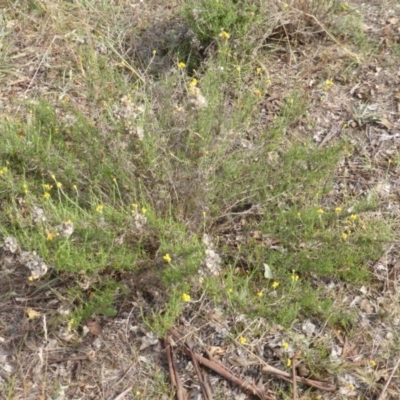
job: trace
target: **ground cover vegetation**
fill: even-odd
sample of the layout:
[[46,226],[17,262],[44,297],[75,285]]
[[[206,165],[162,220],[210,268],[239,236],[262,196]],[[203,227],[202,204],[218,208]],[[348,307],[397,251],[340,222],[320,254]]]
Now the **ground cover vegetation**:
[[[173,398],[176,394],[163,361],[159,339],[175,329],[206,347],[239,374],[269,388],[271,398],[394,398],[398,382],[395,356],[398,351],[398,263],[397,259],[399,131],[398,61],[400,45],[399,3],[392,1],[363,4],[335,0],[249,1],[186,0],[167,3],[160,1],[29,1],[0,1],[1,109],[0,141],[1,325],[1,394],[8,399],[39,397],[55,399],[100,398]],[[306,377],[336,384],[334,392],[319,392],[261,373],[267,364]],[[239,389],[213,376],[214,398],[243,398]],[[186,390],[196,394],[193,373],[182,355],[179,363]],[[86,354],[93,347],[98,354],[95,361]]]

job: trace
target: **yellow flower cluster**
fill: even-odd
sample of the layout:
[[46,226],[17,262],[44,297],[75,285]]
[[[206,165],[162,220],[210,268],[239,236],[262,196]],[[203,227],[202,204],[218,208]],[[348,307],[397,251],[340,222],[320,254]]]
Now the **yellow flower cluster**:
[[221,34],[220,32],[219,37],[223,40],[228,40],[230,38],[230,34],[224,30],[221,30]]
[[323,88],[324,91],[328,91],[334,84],[332,80],[328,79],[325,82],[325,84]]
[[183,293],[182,296],[182,300],[185,302],[189,302],[191,299],[190,295],[189,295],[185,293]]
[[163,260],[168,263],[170,263],[172,260],[171,255],[170,257],[169,253],[167,253],[163,256]]
[[275,289],[281,284],[277,281],[274,281],[272,284],[272,288]]

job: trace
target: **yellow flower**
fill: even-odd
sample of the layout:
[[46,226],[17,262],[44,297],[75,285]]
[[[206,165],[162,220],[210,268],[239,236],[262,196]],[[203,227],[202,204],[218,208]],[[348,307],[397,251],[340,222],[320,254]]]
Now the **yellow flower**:
[[68,332],[71,332],[73,328],[75,321],[73,318],[70,320],[69,321],[67,327]]
[[272,288],[275,289],[279,286],[280,283],[278,281],[274,281],[272,284]]
[[291,360],[289,357],[287,360],[286,366],[287,364],[287,367],[291,367],[292,363],[291,364]]
[[259,76],[260,75],[262,74],[262,69],[259,67],[257,69],[256,67],[256,72]]
[[28,194],[29,190],[28,189],[27,183],[23,183],[23,188],[24,194]]
[[321,215],[324,214],[324,210],[321,208],[317,210],[317,213]]
[[182,296],[182,300],[185,302],[189,302],[191,300],[191,296],[185,293],[183,293]]
[[157,53],[157,50],[154,49],[152,52],[152,53],[154,57]]
[[0,169],[0,176],[6,173],[8,169],[6,168],[8,167],[4,167]]
[[236,70],[239,72],[241,71],[241,67],[239,66],[235,68],[237,69]]
[[197,85],[198,82],[196,78],[193,78],[189,84],[189,87],[193,87]]
[[233,289],[231,288],[230,287],[227,291],[229,294],[233,292]]
[[348,236],[344,231],[341,236],[343,238],[341,239],[345,241],[347,238]]
[[73,187],[74,190],[77,190],[77,185],[74,184]]
[[284,3],[283,5],[283,9],[284,7],[285,9],[289,7],[290,6],[286,3]]
[[262,291],[258,291],[257,294],[258,297],[262,297],[263,296],[263,292]]
[[285,342],[282,342],[282,347],[285,351],[286,350],[289,348],[289,343]]
[[357,215],[353,214],[350,216],[351,221],[352,219],[354,222],[357,218]]
[[29,319],[31,319],[29,320],[37,318],[42,315],[41,314],[41,313],[31,308],[27,308],[26,310],[26,314],[27,314]]
[[328,91],[334,84],[332,80],[328,79],[325,81],[325,85],[323,89],[323,90]]
[[56,182],[57,188],[61,188],[62,187],[62,183],[60,182]]
[[342,210],[342,208],[340,207],[336,207],[335,210],[336,213],[340,213]]
[[51,193],[45,192],[43,196],[44,199],[47,199],[51,197],[50,194]]
[[179,62],[178,64],[178,68],[180,69],[184,69],[186,66],[187,65],[183,62]]
[[292,281],[297,281],[299,280],[299,276],[295,273],[295,270],[292,270],[292,274],[291,277]]
[[143,207],[141,210],[142,214],[146,214],[147,210],[147,209]]
[[375,360],[370,360],[370,362],[369,362],[372,367],[375,367],[376,365],[376,364]]
[[53,185],[48,184],[44,184],[43,187],[46,191],[50,191],[52,189]]
[[134,209],[137,209],[138,208],[138,204],[134,203],[131,205]]
[[168,263],[169,263],[173,260],[172,259],[169,254],[170,253],[166,253],[163,257],[163,260]]
[[46,240],[47,241],[52,241],[57,235],[56,233],[52,232],[47,229],[46,230],[46,235],[47,233]]
[[245,337],[241,336],[239,339],[240,344],[244,345],[245,344],[247,343],[247,339]]
[[103,207],[104,209],[103,205],[97,205],[96,208],[96,212],[101,213],[103,212]]
[[261,98],[262,94],[260,90],[258,89],[254,89],[254,95],[255,93],[256,97]]
[[51,178],[54,180],[56,180],[55,175],[53,174],[51,174]]
[[222,30],[220,34],[219,33],[219,37],[223,40],[228,40],[230,38],[230,34],[227,32],[223,30]]

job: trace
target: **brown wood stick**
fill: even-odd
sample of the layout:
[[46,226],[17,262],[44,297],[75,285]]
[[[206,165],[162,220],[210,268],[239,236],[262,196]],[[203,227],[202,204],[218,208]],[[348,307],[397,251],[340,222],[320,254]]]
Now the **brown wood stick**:
[[293,397],[292,395],[293,400],[297,400],[297,390],[296,371],[296,363],[298,356],[296,353],[292,359],[292,375]]
[[212,400],[212,397],[213,398],[211,389],[208,384],[201,371],[200,368],[199,364],[194,354],[193,346],[190,342],[186,345],[191,353],[191,356],[192,362],[198,376],[201,389],[201,390],[203,394],[204,400]]
[[170,339],[168,335],[166,335],[164,341],[166,351],[167,355],[167,359],[170,373],[172,385],[176,387],[177,400],[188,400],[188,394],[184,388],[181,382],[179,374],[173,354],[172,349],[171,343]]
[[168,366],[171,382],[171,383],[173,387],[177,387],[175,374],[173,369],[172,362],[172,352],[169,340],[169,337],[166,335],[164,339],[164,345],[166,352]]
[[[191,352],[199,363],[210,369],[241,388],[245,393],[256,396],[262,400],[276,400],[275,398],[265,394],[258,388],[252,385],[245,382],[239,378],[235,376],[227,370],[220,363],[213,361],[207,359],[193,351],[192,353],[185,342],[182,351],[189,357],[191,357]],[[172,335],[178,340],[180,340],[179,335],[173,330],[171,330]]]
[[118,396],[113,399],[115,400],[121,400],[134,388],[131,386],[129,387],[118,395]]
[[[325,382],[313,380],[302,377],[296,376],[296,381],[302,383],[306,384],[309,386],[325,391],[333,392],[337,390],[337,387]],[[279,377],[284,380],[289,381],[287,382],[292,382],[292,375],[288,373],[277,368],[273,367],[269,365],[266,365],[262,368],[263,372],[270,373]]]

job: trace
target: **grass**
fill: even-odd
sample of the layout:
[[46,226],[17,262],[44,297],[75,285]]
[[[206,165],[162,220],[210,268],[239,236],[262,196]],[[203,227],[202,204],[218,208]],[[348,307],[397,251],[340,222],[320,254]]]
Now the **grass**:
[[[212,234],[229,210],[257,203],[263,214],[243,227],[244,234],[257,228],[279,244],[279,250],[272,250],[251,240],[242,248],[221,247],[223,260],[240,295],[231,297],[232,308],[245,307],[254,302],[254,313],[264,314],[269,298],[254,300],[254,285],[269,291],[269,282],[258,279],[264,261],[273,266],[275,280],[280,282],[279,291],[292,306],[287,308],[279,304],[278,320],[289,324],[301,314],[327,314],[329,299],[317,307],[319,294],[308,281],[311,273],[352,282],[360,282],[368,278],[368,261],[379,257],[382,241],[389,239],[390,231],[383,221],[379,230],[365,212],[374,205],[348,197],[336,204],[342,211],[324,207],[323,198],[331,189],[331,177],[347,145],[345,141],[323,150],[317,148],[309,141],[299,141],[287,134],[306,113],[307,107],[302,89],[288,94],[269,129],[261,131],[249,148],[240,147],[241,133],[255,124],[260,88],[268,93],[264,74],[256,75],[249,67],[240,70],[233,64],[228,41],[220,39],[215,52],[205,62],[197,75],[195,87],[207,98],[208,107],[193,110],[190,95],[191,77],[174,66],[167,75],[153,82],[149,77],[144,84],[136,79],[126,80],[130,73],[100,54],[93,43],[85,44],[76,55],[87,72],[79,77],[87,89],[86,100],[91,108],[102,103],[96,122],[73,105],[68,94],[58,105],[40,98],[27,103],[24,120],[9,119],[2,126],[2,155],[4,172],[1,177],[3,235],[14,235],[23,248],[35,250],[61,273],[90,275],[106,267],[114,269],[135,269],[135,262],[154,258],[156,252],[186,254],[175,267],[165,270],[165,280],[172,286],[186,275],[194,275],[204,252],[198,238],[205,232]],[[196,34],[200,40],[214,40],[222,28],[238,36],[249,20],[245,10],[237,17],[237,3],[230,2],[214,7],[205,0],[201,7]],[[116,245],[117,237],[133,229],[132,214],[143,215],[146,226],[137,241]],[[81,298],[81,306],[96,314],[96,297],[111,305],[116,284],[111,282],[87,303]],[[68,220],[73,221],[76,230],[71,238],[50,237],[48,232],[56,234],[56,227]],[[46,221],[33,225],[31,216],[34,205],[44,208]],[[250,271],[244,279],[234,276],[244,258]],[[187,2],[184,14],[191,21],[194,5]],[[157,249],[146,249],[145,240],[153,240],[160,245]],[[302,277],[295,285],[290,276],[292,269]],[[135,137],[135,128],[144,130],[143,139]],[[356,214],[349,215],[345,210],[351,207]],[[270,315],[277,314],[275,309],[268,307]],[[249,2],[244,8],[257,7]],[[17,201],[25,203],[22,210]]]
[[[393,238],[390,221],[374,215],[380,205],[374,197],[358,197],[346,192],[334,196],[339,165],[353,149],[351,139],[347,136],[326,147],[317,146],[300,128],[308,117],[309,103],[307,89],[293,80],[287,90],[277,83],[282,77],[270,76],[268,66],[286,45],[282,43],[271,44],[262,32],[255,31],[264,23],[258,12],[262,2],[208,1],[194,2],[187,0],[181,10],[182,24],[194,27],[186,39],[155,51],[145,66],[136,63],[126,52],[131,34],[142,35],[146,27],[146,13],[136,27],[128,28],[128,21],[124,20],[125,2],[56,2],[52,5],[34,1],[10,4],[5,19],[22,18],[21,24],[46,22],[51,33],[63,36],[64,47],[53,41],[47,48],[50,53],[61,51],[57,62],[42,56],[51,77],[51,90],[42,95],[27,91],[25,101],[9,112],[0,129],[0,230],[3,237],[14,236],[23,250],[34,251],[52,267],[51,279],[58,276],[69,277],[65,295],[75,307],[65,323],[72,320],[76,326],[93,315],[115,316],[117,312],[115,301],[126,292],[114,271],[138,272],[143,262],[159,271],[170,295],[163,313],[145,317],[148,324],[160,336],[174,324],[184,307],[183,293],[189,293],[193,301],[204,295],[228,313],[244,313],[252,318],[264,317],[286,327],[305,318],[323,320],[335,329],[351,328],[355,314],[336,303],[335,293],[327,291],[323,282],[339,282],[350,285],[364,285],[371,281],[370,263],[381,256],[385,243]],[[327,20],[338,31],[345,32],[345,38],[363,51],[369,46],[360,27],[352,22],[355,15],[339,18],[343,11],[336,2],[320,1],[316,10],[301,10]],[[222,273],[217,277],[206,275],[199,280],[198,271],[205,257],[204,233],[210,236],[221,259]],[[279,103],[267,125],[259,126],[260,110],[275,85],[280,87]],[[293,9],[284,7],[267,19],[267,27],[277,34],[281,29],[282,14],[295,15]],[[168,69],[152,70],[159,57],[164,57]],[[63,235],[62,224],[73,224],[72,235]],[[201,44],[191,52],[188,46],[195,38]],[[257,43],[262,49],[255,57],[250,50]],[[45,218],[34,219],[36,209],[41,209]],[[265,278],[264,264],[268,264],[272,275]],[[82,14],[82,22],[73,17],[77,8]],[[5,46],[12,36],[1,36]],[[171,255],[171,262],[163,260],[165,254]],[[38,66],[38,81],[44,81]],[[296,14],[300,25],[304,22],[300,14]],[[287,46],[296,46],[296,39]],[[32,87],[37,84],[31,76]]]

